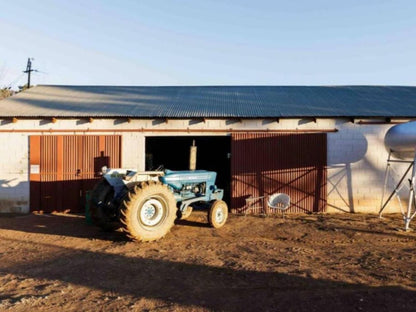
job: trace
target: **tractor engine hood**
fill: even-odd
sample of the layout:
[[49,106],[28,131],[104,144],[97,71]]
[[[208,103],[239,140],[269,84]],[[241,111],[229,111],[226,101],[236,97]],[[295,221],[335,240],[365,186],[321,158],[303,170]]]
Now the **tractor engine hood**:
[[181,190],[184,184],[197,183],[202,183],[206,182],[209,186],[215,184],[216,176],[216,172],[208,171],[204,170],[186,171],[177,171],[165,170],[165,175],[160,177],[161,182],[168,185],[177,190]]

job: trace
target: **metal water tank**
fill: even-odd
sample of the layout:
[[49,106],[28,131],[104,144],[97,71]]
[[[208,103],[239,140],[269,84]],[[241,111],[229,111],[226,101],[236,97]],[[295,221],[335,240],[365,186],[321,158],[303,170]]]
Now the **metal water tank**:
[[416,121],[415,121],[405,123],[396,125],[390,128],[387,132],[384,139],[384,143],[386,148],[389,152],[391,151],[393,156],[400,159],[414,159],[415,155],[416,147]]

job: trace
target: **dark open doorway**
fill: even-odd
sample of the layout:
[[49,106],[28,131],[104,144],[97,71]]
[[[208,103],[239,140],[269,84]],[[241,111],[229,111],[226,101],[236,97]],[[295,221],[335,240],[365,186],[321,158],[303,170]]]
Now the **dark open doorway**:
[[162,164],[166,169],[177,170],[189,170],[189,157],[190,147],[194,140],[197,147],[197,169],[213,171],[217,172],[217,178],[216,183],[218,187],[224,189],[224,199],[229,205],[230,197],[230,186],[231,182],[230,173],[230,162],[231,140],[231,136],[177,136],[173,137],[146,137],[146,170],[153,170]]

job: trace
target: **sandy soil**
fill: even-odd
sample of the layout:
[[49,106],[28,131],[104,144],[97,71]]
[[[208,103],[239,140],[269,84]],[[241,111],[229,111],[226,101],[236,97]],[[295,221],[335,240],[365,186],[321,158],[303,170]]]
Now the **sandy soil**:
[[106,233],[86,223],[82,216],[59,214],[48,215],[0,216],[0,311],[116,311],[330,311],[416,311],[416,233],[397,231],[403,224],[399,215],[391,215],[381,220],[373,215],[350,214],[330,215],[290,215],[285,218],[275,217],[231,216],[225,227],[218,230],[207,227],[205,213],[197,212],[185,221],[180,221],[164,239],[150,243],[138,243],[130,241],[120,232]]

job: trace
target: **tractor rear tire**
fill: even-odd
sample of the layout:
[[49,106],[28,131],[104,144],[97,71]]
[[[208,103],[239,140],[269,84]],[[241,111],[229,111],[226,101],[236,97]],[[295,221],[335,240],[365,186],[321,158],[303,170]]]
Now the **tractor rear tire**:
[[136,241],[152,241],[160,239],[166,235],[174,224],[177,210],[176,205],[176,201],[172,192],[167,187],[161,183],[151,181],[149,182],[144,182],[139,185],[135,186],[133,190],[128,193],[128,199],[125,200],[121,211],[121,221],[127,236]]
[[217,200],[213,201],[210,207],[208,214],[208,220],[210,225],[215,228],[220,228],[226,223],[228,216],[228,207],[226,203],[224,201],[220,200]]
[[94,224],[99,227],[105,231],[113,231],[119,228],[121,225],[118,219],[117,213],[111,203],[114,196],[114,192],[113,188],[106,180],[102,180],[96,184],[91,193],[90,204],[90,209],[91,219]]

